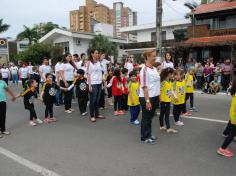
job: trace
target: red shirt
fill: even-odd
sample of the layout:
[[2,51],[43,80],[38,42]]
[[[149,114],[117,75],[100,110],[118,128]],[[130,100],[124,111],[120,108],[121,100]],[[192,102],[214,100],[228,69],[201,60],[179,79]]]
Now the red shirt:
[[138,73],[137,78],[137,80],[140,84],[140,75]]
[[122,82],[117,79],[117,77],[114,77],[112,83],[112,95],[114,96],[118,96],[122,95]]
[[128,86],[127,85],[128,81],[127,77],[123,77],[122,80],[124,90],[123,94],[127,95],[128,93]]

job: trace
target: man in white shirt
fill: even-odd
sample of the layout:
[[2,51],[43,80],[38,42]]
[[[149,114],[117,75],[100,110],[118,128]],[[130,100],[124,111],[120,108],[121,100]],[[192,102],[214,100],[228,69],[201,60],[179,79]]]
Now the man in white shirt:
[[110,64],[110,61],[106,60],[105,58],[105,54],[103,53],[101,53],[100,60],[101,65],[103,69],[104,75],[108,74],[107,73],[107,65]]
[[33,72],[33,64],[32,66],[31,62],[29,62],[27,67],[29,70],[29,71],[30,76]]
[[39,67],[39,71],[41,79],[41,81],[42,83],[46,81],[45,75],[48,73],[52,73],[52,70],[50,64],[49,66],[49,62],[47,58],[44,58],[43,60],[43,64]]
[[12,83],[18,85],[18,67],[13,63],[11,67],[10,66],[10,70],[12,77]]

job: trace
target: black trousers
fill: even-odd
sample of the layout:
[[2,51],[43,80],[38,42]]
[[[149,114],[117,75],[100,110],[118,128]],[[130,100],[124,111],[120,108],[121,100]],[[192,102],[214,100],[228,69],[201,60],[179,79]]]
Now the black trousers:
[[[64,100],[65,110],[67,110],[71,109],[72,99],[74,89],[69,90],[71,91],[64,91]],[[67,82],[69,86],[72,85],[73,81],[67,81]]]
[[231,124],[230,131],[228,136],[225,140],[222,146],[221,147],[221,148],[226,149],[230,144],[233,140],[236,135],[236,125]]
[[50,114],[50,118],[54,117],[53,116],[53,102],[49,102],[51,103],[45,103],[46,108],[45,111],[45,118],[48,118]]
[[154,97],[150,98],[150,102],[152,106],[152,108],[151,110],[147,110],[146,107],[146,102],[144,97],[141,97],[140,100],[141,105],[142,109],[142,113],[141,128],[141,140],[143,141],[150,138],[152,135],[152,120],[154,116],[156,109],[157,105],[159,102],[159,97]]
[[101,92],[99,102],[99,106],[100,108],[104,108],[105,106],[105,89],[102,89]]
[[128,111],[128,107],[129,108],[127,104],[128,100],[128,94],[123,94],[122,97],[122,110]]
[[3,82],[4,80],[7,85],[8,85],[8,78],[3,78]]
[[25,88],[26,88],[26,85],[25,84],[28,79],[29,78],[22,78],[22,87]]
[[118,111],[122,110],[122,95],[120,96],[114,96],[114,111]]
[[0,126],[1,132],[5,132],[6,130],[6,126],[5,128],[6,122],[6,102],[0,102]]
[[161,102],[160,105],[160,116],[159,118],[160,122],[160,126],[163,127],[164,125],[164,121],[165,119],[165,123],[168,130],[170,127],[169,117],[170,115],[170,102]]
[[228,86],[229,88],[230,79],[230,75],[224,75],[223,73],[222,78],[222,84],[223,90],[227,90]]
[[194,94],[192,93],[186,93],[185,102],[183,110],[183,113],[186,113],[187,112],[187,108],[186,105],[187,107],[187,102],[190,97],[190,107],[192,108],[194,105]]
[[184,104],[181,104],[177,105],[173,105],[173,114],[175,122],[178,122],[180,118],[181,113],[183,110],[183,108]]
[[79,109],[81,113],[82,114],[86,112],[88,99],[87,98],[83,99],[85,98],[78,98],[78,101]]
[[29,106],[31,107],[25,107],[25,109],[29,110],[30,114],[30,119],[31,121],[35,119],[37,119],[37,117],[34,106]]

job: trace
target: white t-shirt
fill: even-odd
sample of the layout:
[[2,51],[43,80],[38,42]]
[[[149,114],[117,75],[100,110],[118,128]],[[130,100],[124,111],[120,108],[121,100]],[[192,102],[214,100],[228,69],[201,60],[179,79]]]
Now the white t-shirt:
[[[50,66],[48,65],[41,65],[39,68],[39,72],[41,72],[43,74],[44,78],[47,73],[52,73],[52,70]],[[41,78],[41,81],[43,81],[43,78]]]
[[23,68],[25,67],[21,67],[19,71],[21,76],[21,78],[26,79],[24,78],[28,78],[29,69],[27,67]]
[[11,68],[10,66],[10,70],[12,75],[17,75],[18,73],[18,67],[16,66],[12,66]]
[[125,68],[128,69],[128,74],[132,71],[133,71],[134,68],[133,63],[131,63],[127,62],[126,64],[125,62]]
[[105,59],[103,59],[103,60],[99,62],[101,63],[103,70],[104,74],[107,74],[107,65],[111,62]]
[[[55,72],[56,80],[57,78],[59,70],[60,72],[63,68],[62,69],[63,63],[59,62],[58,62],[55,66]],[[59,80],[57,80],[55,81],[60,81],[61,79],[60,77]]]
[[64,77],[66,81],[74,81],[74,70],[75,70],[73,66],[69,63],[63,63],[61,67],[64,72]]
[[91,85],[101,84],[102,82],[102,73],[103,69],[100,62],[97,62],[93,64],[92,62],[89,62],[87,66],[87,74],[90,75]]
[[169,68],[174,68],[174,66],[173,62],[168,62],[168,63],[165,61],[163,61],[162,65],[162,69]]
[[147,86],[148,92],[150,98],[155,97],[160,95],[160,77],[155,67],[152,68],[145,66],[141,69],[140,74],[140,90],[139,97],[144,97],[144,94],[143,87]]
[[77,69],[81,69],[82,65],[82,60],[81,60],[77,62],[75,62],[75,64]]
[[32,68],[33,70],[33,66],[31,65],[32,66],[27,66],[27,67],[29,70],[29,74],[32,74],[33,72]]
[[2,78],[9,78],[9,76],[10,72],[8,68],[1,68],[1,71],[0,69],[2,76]]

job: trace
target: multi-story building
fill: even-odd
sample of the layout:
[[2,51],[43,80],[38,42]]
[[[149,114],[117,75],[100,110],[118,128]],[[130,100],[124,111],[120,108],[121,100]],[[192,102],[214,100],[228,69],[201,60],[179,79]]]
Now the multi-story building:
[[189,57],[193,58],[199,61],[204,61],[210,57],[214,57],[214,62],[222,61],[227,58],[231,58],[233,62],[234,61],[236,41],[236,1],[219,1],[210,3],[206,4],[202,4],[191,12],[193,20],[193,25],[188,28],[188,40],[184,42],[183,46],[190,48],[190,53]]
[[137,12],[133,12],[130,8],[124,6],[122,2],[117,2],[113,4],[113,9],[108,9],[110,8],[102,4],[100,4],[93,0],[86,0],[86,2],[85,6],[80,6],[79,10],[74,10],[70,12],[70,29],[71,31],[84,32],[94,32],[94,26],[96,23],[111,24],[114,26],[114,36],[119,37],[125,37],[125,34],[121,34],[119,30],[122,27],[132,26],[137,25]]
[[70,11],[70,29],[71,31],[84,32],[93,32],[93,27],[95,23],[103,23],[112,24],[111,11],[108,7],[102,4],[98,4],[96,1],[92,0],[86,0],[86,2],[85,6],[80,6],[79,10],[76,10]]
[[120,30],[123,27],[133,26],[137,25],[137,12],[133,12],[130,8],[126,7],[123,6],[125,5],[121,2],[116,2],[113,4],[114,22],[114,35],[118,37],[126,37],[126,35],[121,33]]

